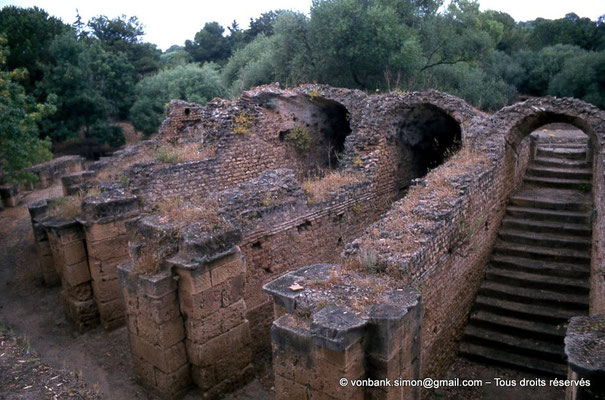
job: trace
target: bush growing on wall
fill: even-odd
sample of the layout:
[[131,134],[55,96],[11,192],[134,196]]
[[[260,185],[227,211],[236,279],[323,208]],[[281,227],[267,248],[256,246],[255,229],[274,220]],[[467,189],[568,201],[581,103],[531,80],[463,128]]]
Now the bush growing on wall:
[[146,134],[150,134],[156,132],[164,116],[165,105],[172,99],[178,99],[203,104],[215,97],[224,97],[226,92],[220,78],[217,65],[209,63],[201,67],[196,64],[190,64],[163,71],[143,79],[136,86],[137,98],[130,111],[130,117],[134,126]]

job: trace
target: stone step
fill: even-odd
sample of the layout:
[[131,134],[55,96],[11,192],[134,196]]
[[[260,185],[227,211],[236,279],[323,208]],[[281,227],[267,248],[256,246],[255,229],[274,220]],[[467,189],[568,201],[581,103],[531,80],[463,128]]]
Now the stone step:
[[591,162],[587,160],[569,160],[560,158],[544,157],[536,157],[531,161],[531,165],[538,165],[547,167],[564,168],[569,168],[586,169],[591,167]]
[[591,181],[592,177],[592,170],[588,168],[581,169],[577,168],[560,168],[548,167],[536,165],[531,165],[527,168],[526,173],[527,175],[541,177],[559,178],[570,179],[575,179],[587,181]]
[[554,142],[550,143],[541,141],[537,143],[538,148],[576,148],[574,149],[582,148],[586,150],[588,147],[588,140],[581,140],[583,141],[571,142]]
[[565,363],[566,361],[564,350],[562,343],[558,344],[547,342],[533,338],[527,338],[475,326],[469,325],[465,330],[463,339],[465,343],[470,343],[493,348],[503,351],[552,361],[558,363]]
[[575,264],[580,265],[590,265],[590,253],[586,251],[582,251],[566,249],[555,249],[529,245],[506,242],[498,239],[494,246],[494,254],[527,258],[544,261],[550,261]]
[[589,265],[580,265],[536,260],[523,257],[507,256],[497,254],[492,256],[490,264],[496,266],[501,269],[506,269],[512,271],[519,271],[543,275],[584,279],[590,278],[590,269]]
[[539,322],[556,326],[567,323],[570,318],[574,316],[587,314],[587,311],[575,310],[568,310],[550,306],[529,304],[478,295],[473,310],[483,310],[495,314],[527,320]]
[[587,192],[591,190],[592,186],[592,182],[589,180],[572,179],[558,178],[553,178],[537,177],[533,176],[525,175],[524,182],[528,184],[543,187],[552,188],[575,189],[585,191]]
[[555,325],[508,316],[500,315],[485,311],[474,311],[471,315],[469,324],[480,327],[519,336],[530,338],[534,338],[555,343],[562,343],[566,330],[566,324]]
[[564,363],[559,363],[542,359],[520,355],[496,349],[486,346],[463,342],[460,348],[460,354],[472,360],[505,366],[532,372],[551,377],[552,376],[563,378],[567,377],[567,365]]
[[591,225],[585,224],[580,224],[564,223],[548,221],[538,221],[529,219],[515,218],[507,216],[503,218],[502,224],[502,228],[507,229],[522,230],[527,232],[548,233],[558,233],[566,235],[573,235],[577,237],[585,237],[590,238],[592,233]]
[[536,153],[537,158],[538,157],[559,158],[572,160],[579,160],[586,159],[587,153],[586,148],[573,148],[551,147],[546,147],[538,146]]
[[558,307],[570,310],[583,310],[588,308],[589,299],[587,295],[573,294],[541,289],[521,287],[493,281],[485,279],[480,288],[479,293],[484,296],[505,300],[537,305],[556,305]]
[[528,245],[561,249],[584,250],[589,251],[591,247],[591,238],[570,236],[558,233],[548,233],[526,232],[521,230],[505,229],[500,229],[497,236],[504,241],[512,243],[526,244]]
[[590,202],[579,199],[575,200],[570,199],[563,196],[559,197],[534,197],[520,193],[512,195],[509,200],[509,204],[514,206],[539,208],[551,210],[585,211],[591,210],[591,206]]
[[538,208],[528,207],[508,206],[505,213],[515,218],[519,218],[543,221],[552,221],[579,224],[591,224],[591,212],[587,211],[548,210]]
[[490,264],[487,269],[486,274],[486,279],[492,281],[519,287],[549,290],[557,292],[566,293],[582,294],[587,295],[590,289],[590,286],[587,280],[582,278],[575,278],[561,277],[518,271],[512,271],[495,266]]

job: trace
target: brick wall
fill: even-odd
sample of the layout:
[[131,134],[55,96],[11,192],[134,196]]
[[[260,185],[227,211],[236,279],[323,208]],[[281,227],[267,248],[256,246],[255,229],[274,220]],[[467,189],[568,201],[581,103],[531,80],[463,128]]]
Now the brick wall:
[[51,219],[42,222],[46,230],[56,269],[61,278],[62,286],[61,295],[66,315],[80,331],[95,327],[99,322],[99,312],[93,296],[90,271],[88,265],[84,232],[81,225],[74,220],[66,221]]

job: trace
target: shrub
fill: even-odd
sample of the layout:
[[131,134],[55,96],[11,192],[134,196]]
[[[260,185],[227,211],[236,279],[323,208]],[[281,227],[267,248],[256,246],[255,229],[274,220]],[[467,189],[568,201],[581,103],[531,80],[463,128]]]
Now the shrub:
[[78,196],[61,197],[49,200],[48,216],[55,218],[59,218],[65,220],[70,220],[75,218],[80,215],[81,211],[81,204],[82,198],[79,194]]
[[168,148],[164,147],[160,147],[155,151],[154,156],[159,162],[166,163],[175,163],[179,160],[179,156],[176,152],[172,151]]
[[148,135],[156,132],[164,116],[165,109],[164,105],[172,99],[178,99],[203,104],[215,97],[224,97],[226,93],[220,78],[217,65],[209,63],[201,67],[196,64],[181,65],[171,69],[164,70],[156,74],[144,78],[136,85],[137,100],[130,109],[130,118],[134,126]]
[[250,126],[253,120],[253,116],[243,111],[234,116],[234,122],[233,133],[242,135],[250,132]]
[[307,127],[302,125],[300,125],[291,130],[290,130],[285,139],[298,150],[304,150],[308,149],[312,141],[312,137]]

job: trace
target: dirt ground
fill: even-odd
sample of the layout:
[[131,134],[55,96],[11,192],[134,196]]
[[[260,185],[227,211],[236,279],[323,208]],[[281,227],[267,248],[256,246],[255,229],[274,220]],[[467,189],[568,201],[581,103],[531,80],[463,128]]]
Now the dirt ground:
[[[27,204],[40,199],[62,196],[60,185],[50,188],[29,193],[17,207],[0,210],[0,324],[9,335],[0,350],[1,355],[11,345],[11,352],[29,352],[39,355],[26,362],[37,367],[15,370],[13,358],[0,357],[0,399],[45,399],[44,391],[46,375],[36,378],[36,374],[46,368],[65,377],[64,387],[69,386],[80,397],[57,397],[57,399],[70,398],[123,400],[146,399],[153,400],[160,399],[137,384],[134,379],[126,327],[107,332],[100,327],[80,335],[66,319],[59,298],[60,288],[45,288],[42,284]],[[268,380],[263,378],[264,386],[257,380],[227,398],[231,400],[274,399]],[[201,393],[193,388],[184,400],[203,398]],[[15,376],[19,376],[20,385],[5,387],[3,382],[12,382]]]
[[[126,328],[123,327],[107,333],[101,327],[80,335],[65,318],[59,299],[60,288],[46,288],[42,286],[30,221],[26,205],[35,200],[62,195],[60,187],[56,187],[30,193],[18,207],[4,209],[0,214],[0,400],[9,399],[109,399],[114,400],[159,399],[135,382]],[[434,400],[453,399],[475,400],[480,399],[534,399],[538,397],[547,400],[564,398],[564,391],[553,388],[505,388],[486,385],[480,388],[439,388],[427,394]],[[531,375],[500,368],[488,367],[459,358],[448,371],[447,378],[480,379],[493,381],[494,376],[509,379],[536,378]],[[239,391],[227,397],[228,400],[274,400],[269,370],[260,381],[256,380]],[[203,394],[193,388],[184,398],[190,400],[203,398]]]
[[[434,389],[427,399],[432,400],[533,400],[537,399],[548,400],[565,400],[565,388],[549,386],[549,378],[539,377],[534,375],[505,368],[500,368],[473,362],[463,358],[458,358],[452,365],[446,374],[442,379],[479,380],[483,382],[482,386],[476,387],[442,387],[438,389]],[[536,379],[542,379],[547,386],[541,387],[521,386],[524,379],[526,384],[537,383]],[[497,386],[496,378],[500,379],[500,386]]]

